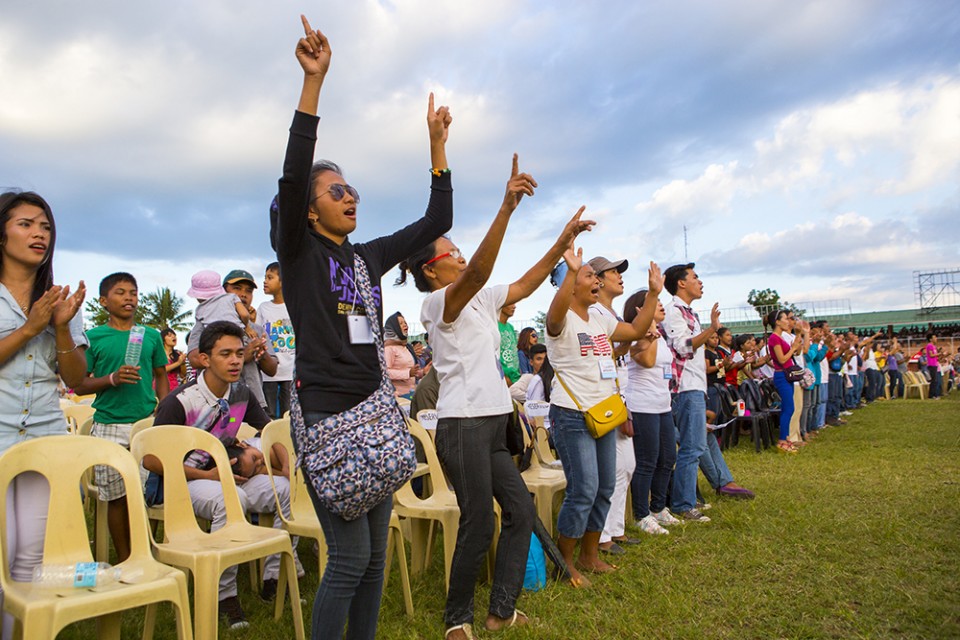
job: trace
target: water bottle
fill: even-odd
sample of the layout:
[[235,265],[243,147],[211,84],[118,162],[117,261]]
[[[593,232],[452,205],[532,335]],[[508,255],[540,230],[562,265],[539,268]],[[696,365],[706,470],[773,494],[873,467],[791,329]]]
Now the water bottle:
[[102,562],[80,562],[73,564],[45,564],[35,567],[33,571],[32,582],[37,586],[49,588],[91,588],[114,583],[121,579],[121,569]]
[[135,366],[139,365],[145,331],[145,327],[138,325],[134,325],[130,331],[124,361],[127,366]]

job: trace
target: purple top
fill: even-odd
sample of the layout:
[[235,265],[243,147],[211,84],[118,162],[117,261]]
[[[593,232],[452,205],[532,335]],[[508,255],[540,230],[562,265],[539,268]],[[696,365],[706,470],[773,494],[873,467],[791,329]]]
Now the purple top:
[[771,355],[770,367],[771,365],[775,371],[784,371],[794,363],[792,358],[788,358],[785,363],[781,364],[778,360],[774,347],[776,345],[780,345],[782,354],[786,354],[790,351],[791,347],[783,338],[774,333],[768,337],[768,351]]
[[927,360],[927,367],[939,367],[939,363],[937,355],[937,347],[932,343],[928,343],[925,348],[926,352]]

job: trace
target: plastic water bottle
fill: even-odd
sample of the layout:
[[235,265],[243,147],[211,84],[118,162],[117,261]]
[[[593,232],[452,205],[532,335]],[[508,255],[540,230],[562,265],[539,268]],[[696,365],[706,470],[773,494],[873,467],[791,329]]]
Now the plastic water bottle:
[[101,586],[118,582],[121,577],[121,569],[102,562],[81,562],[74,564],[45,564],[35,567],[33,571],[32,582],[37,586],[49,588],[89,588]]
[[139,365],[145,331],[145,327],[138,325],[134,325],[129,332],[129,337],[124,360],[125,364],[129,366],[135,366]]

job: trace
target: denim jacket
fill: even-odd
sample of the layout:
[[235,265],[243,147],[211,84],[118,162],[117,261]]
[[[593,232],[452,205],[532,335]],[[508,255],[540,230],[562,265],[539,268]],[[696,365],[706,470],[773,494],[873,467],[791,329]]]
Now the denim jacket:
[[[59,405],[55,331],[51,325],[32,339],[8,360],[0,364],[0,453],[17,443],[33,437],[66,433],[66,422]],[[0,284],[0,339],[5,338],[26,323],[27,317],[6,287]],[[79,310],[70,324],[70,331],[75,343],[81,348],[89,346],[83,330],[82,314]]]

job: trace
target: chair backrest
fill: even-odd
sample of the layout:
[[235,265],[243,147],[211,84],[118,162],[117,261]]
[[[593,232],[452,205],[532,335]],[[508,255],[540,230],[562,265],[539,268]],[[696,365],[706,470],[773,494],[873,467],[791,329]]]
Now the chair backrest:
[[149,416],[142,419],[133,424],[129,437],[131,442],[136,435],[145,429],[153,426],[154,422],[154,416]]
[[259,436],[256,428],[249,424],[244,421],[240,426],[238,430],[236,439],[242,441]]
[[81,404],[74,404],[63,407],[63,412],[65,417],[68,421],[73,420],[76,426],[78,427],[83,424],[86,420],[92,418],[96,410],[91,405]]
[[[407,422],[411,435],[419,441],[423,449],[432,483],[433,495],[452,493],[448,486],[434,443],[430,436],[420,423],[407,417]],[[406,497],[415,496],[408,481],[396,492]]]
[[[43,561],[49,564],[68,564],[93,561],[81,495],[77,489],[86,471],[94,465],[107,465],[117,470],[128,489],[126,498],[129,517],[131,552],[130,560],[138,560],[150,556],[148,525],[143,495],[140,489],[140,475],[136,462],[129,452],[117,444],[98,438],[79,438],[73,435],[58,435],[28,440],[10,448],[0,456],[0,513],[7,513],[8,488],[17,475],[30,471],[43,475],[49,484],[50,497],[44,542]],[[0,517],[0,544],[3,581],[10,581],[7,519]]]
[[274,481],[274,474],[270,461],[271,451],[276,444],[284,449],[290,471],[289,490],[290,515],[285,517],[278,505],[276,513],[286,522],[292,522],[300,520],[308,520],[312,522],[316,520],[315,510],[306,488],[303,472],[297,467],[297,458],[291,435],[289,418],[282,418],[269,422],[261,432],[261,445],[269,477]]
[[228,524],[245,521],[244,512],[237,493],[235,481],[225,448],[218,439],[202,429],[190,426],[175,425],[162,425],[144,429],[131,439],[131,451],[135,459],[140,463],[148,453],[159,459],[163,467],[164,491],[164,532],[169,540],[174,541],[182,534],[194,535],[200,528],[195,517],[184,471],[183,461],[189,453],[195,450],[201,450],[211,455],[216,467],[221,485]]

